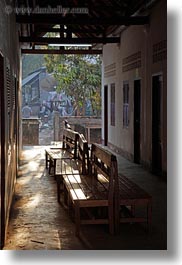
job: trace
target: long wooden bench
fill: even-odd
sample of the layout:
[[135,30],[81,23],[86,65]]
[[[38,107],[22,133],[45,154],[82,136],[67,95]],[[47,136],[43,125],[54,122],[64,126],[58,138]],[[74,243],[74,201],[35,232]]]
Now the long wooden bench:
[[77,147],[77,154],[76,158],[66,158],[58,159],[56,164],[55,175],[57,182],[57,198],[59,203],[60,201],[60,195],[61,191],[63,191],[62,187],[63,181],[63,175],[68,175],[83,174],[85,175],[89,173],[89,168],[90,168],[89,164],[89,160],[88,143],[85,138],[83,134],[79,134],[78,142]]
[[68,196],[68,207],[74,210],[74,218],[76,226],[76,235],[79,236],[80,232],[80,226],[83,224],[108,224],[110,233],[113,234],[114,232],[114,202],[115,178],[117,178],[117,163],[116,156],[104,149],[100,146],[96,144],[92,144],[91,155],[91,169],[89,174],[75,174],[63,175],[64,192],[66,192]]
[[[152,197],[136,184],[121,174],[118,177],[116,157],[111,153],[107,151],[97,144],[92,144],[91,157],[91,162],[89,159],[88,144],[83,135],[69,129],[64,129],[63,136],[63,144],[62,148],[52,148],[46,149],[46,168],[50,162],[49,171],[52,166],[54,170],[53,173],[57,180],[57,197],[60,202],[60,194],[64,187],[65,198],[67,198],[68,207],[74,209],[75,213],[76,233],[79,234],[80,224],[99,223],[109,223],[111,233],[118,232],[120,223],[132,223],[136,222],[147,223],[149,229],[151,225],[152,211]],[[100,208],[103,207],[108,207],[108,218],[100,218],[92,216],[92,208]],[[142,206],[145,210],[145,214],[142,216],[138,216],[136,209]],[[86,209],[89,219],[83,219],[79,212],[83,209]]]
[[[152,197],[146,191],[123,175],[119,174],[117,179],[116,177],[115,194],[115,228],[117,233],[119,230],[119,224],[122,223],[146,223],[148,227],[148,230],[150,230],[152,217]],[[139,208],[141,213],[137,213],[137,212],[138,207]],[[143,211],[140,209],[143,208]]]
[[77,154],[77,147],[79,135],[78,133],[70,129],[65,128],[64,130],[63,128],[63,139],[62,148],[52,147],[45,149],[45,154],[46,168],[49,168],[49,174],[51,173],[51,169],[53,169],[53,175],[55,175],[56,165],[57,160],[59,160],[63,158],[75,158],[76,160]]

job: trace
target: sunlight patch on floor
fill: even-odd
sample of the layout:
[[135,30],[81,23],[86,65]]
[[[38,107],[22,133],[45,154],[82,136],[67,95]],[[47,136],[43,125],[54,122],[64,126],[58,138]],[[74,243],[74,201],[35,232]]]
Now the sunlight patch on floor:
[[38,192],[35,196],[31,197],[31,198],[26,204],[26,208],[30,208],[28,209],[32,208],[35,208],[39,203],[41,199],[42,195],[39,193]]
[[[32,179],[32,176],[25,176],[20,179],[18,181],[19,184],[22,185],[28,184]],[[23,175],[23,172],[20,173]]]
[[31,148],[33,149],[23,150],[21,156],[22,156],[21,159],[26,159],[27,160],[32,159],[38,155],[40,154],[40,150],[35,149]]
[[35,171],[39,168],[40,164],[38,162],[34,161],[30,161],[27,166],[29,170],[34,171]]

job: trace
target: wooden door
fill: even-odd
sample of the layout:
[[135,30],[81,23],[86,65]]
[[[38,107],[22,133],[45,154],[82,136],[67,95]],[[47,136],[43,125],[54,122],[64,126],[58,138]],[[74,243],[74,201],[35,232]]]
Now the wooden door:
[[160,75],[156,75],[158,76],[153,76],[152,81],[152,171],[157,174],[159,174],[161,173],[162,165],[162,158],[161,139],[161,96],[162,80],[162,76]]
[[107,146],[108,144],[108,87],[106,84],[104,87],[104,145]]
[[134,162],[136,163],[140,163],[140,116],[141,94],[141,80],[135,80],[134,83]]

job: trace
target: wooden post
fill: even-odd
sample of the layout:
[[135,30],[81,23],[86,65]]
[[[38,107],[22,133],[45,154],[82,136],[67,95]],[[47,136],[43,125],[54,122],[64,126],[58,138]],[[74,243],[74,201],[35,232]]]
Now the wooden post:
[[59,112],[55,111],[54,112],[54,141],[59,141],[60,140],[59,137],[60,126],[59,121]]

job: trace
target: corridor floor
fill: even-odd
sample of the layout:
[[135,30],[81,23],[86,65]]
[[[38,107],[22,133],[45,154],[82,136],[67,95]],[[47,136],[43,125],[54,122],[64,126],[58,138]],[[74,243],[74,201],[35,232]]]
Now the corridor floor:
[[97,250],[103,250],[107,249],[116,250],[129,249],[144,250],[167,249],[167,187],[166,182],[144,170],[141,166],[133,163],[117,155],[118,159],[118,170],[128,177],[132,179],[152,195],[153,199],[152,229],[149,235],[147,234],[144,226],[137,224],[124,224],[120,225],[120,234],[112,236],[108,234],[107,226],[101,225],[95,225],[83,226],[81,238],[75,237],[75,227],[66,210],[57,202],[56,191],[56,183],[54,178],[49,176],[45,168],[45,163],[44,146],[36,146],[32,147],[24,147],[22,154],[17,182],[15,188],[15,193],[9,223],[4,250],[84,250],[88,249]]

